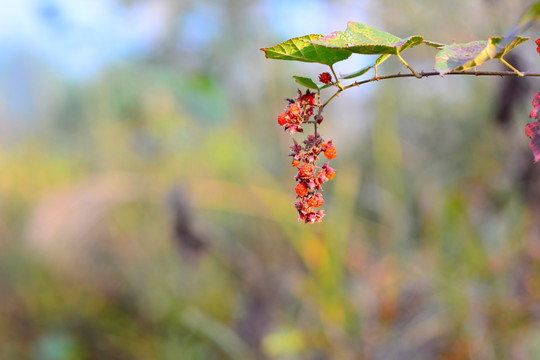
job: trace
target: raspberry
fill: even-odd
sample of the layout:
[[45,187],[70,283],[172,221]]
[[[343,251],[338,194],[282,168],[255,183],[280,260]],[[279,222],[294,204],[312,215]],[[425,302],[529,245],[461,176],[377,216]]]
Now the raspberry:
[[309,213],[304,215],[305,223],[320,223],[325,215],[324,212],[324,210],[319,210],[317,213],[313,212]]
[[332,145],[328,146],[327,146],[324,152],[325,157],[329,158],[327,159],[332,159],[336,157],[337,155],[335,147]]
[[313,165],[306,163],[304,163],[299,169],[299,174],[301,177],[305,177],[310,176],[313,172],[314,170]]
[[328,172],[327,171],[326,176],[329,180],[333,180],[334,176],[335,178],[336,172],[334,171],[330,172]]
[[316,194],[308,198],[307,202],[309,206],[314,207],[319,207],[323,205],[324,204],[324,200],[321,194],[319,193]]
[[329,72],[324,72],[319,75],[319,81],[325,84],[328,84],[332,82],[332,78]]
[[330,167],[328,162],[326,162],[322,167],[323,172],[324,170],[325,176],[328,180],[332,180],[336,174],[334,169]]
[[533,153],[534,157],[534,161],[535,163],[539,161],[540,161],[540,137],[538,136],[534,136],[531,140],[529,144],[529,146]]
[[305,197],[308,193],[308,189],[307,188],[303,183],[298,183],[295,188],[295,192],[301,197]]
[[532,122],[534,123],[528,123],[525,128],[525,134],[530,138],[531,138],[537,134],[539,129],[538,128],[538,123],[536,122]]
[[277,118],[279,125],[284,126],[288,121],[288,117],[286,113],[280,113]]
[[297,118],[301,113],[301,109],[294,103],[290,104],[289,105],[289,110],[288,108],[289,116],[293,118]]
[[297,101],[301,103],[306,103],[303,105],[312,105],[316,104],[316,97],[315,99],[316,93],[311,93],[308,88],[305,94],[301,94],[303,93],[299,90],[298,89],[299,96],[297,97]]

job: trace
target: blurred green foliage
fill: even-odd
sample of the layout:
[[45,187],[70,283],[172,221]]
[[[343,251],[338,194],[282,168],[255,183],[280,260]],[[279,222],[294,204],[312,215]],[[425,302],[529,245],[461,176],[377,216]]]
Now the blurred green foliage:
[[[321,130],[324,137],[337,139],[353,132],[354,143],[338,143],[337,176],[325,190],[327,216],[322,225],[308,226],[295,221],[293,172],[287,159],[289,139],[276,125],[275,117],[295,90],[291,74],[300,69],[263,62],[257,48],[276,42],[268,39],[268,44],[237,43],[242,50],[254,48],[245,77],[257,72],[264,80],[242,88],[248,81],[215,72],[189,69],[166,51],[152,59],[138,60],[109,69],[88,85],[57,84],[41,96],[44,111],[35,117],[35,127],[12,140],[0,143],[0,359],[532,359],[540,357],[540,252],[538,172],[532,163],[521,129],[527,115],[530,90],[512,114],[520,126],[499,127],[494,122],[496,106],[506,100],[497,92],[504,84],[498,79],[405,80],[378,84],[373,93],[356,97],[354,91],[337,101]],[[347,123],[366,121],[366,131],[340,128],[339,107],[350,109],[361,99],[362,113],[348,112]],[[406,13],[407,6],[383,1],[379,6]],[[447,17],[467,12],[462,1]],[[439,12],[426,5],[424,22]],[[400,34],[400,20],[386,30]]]

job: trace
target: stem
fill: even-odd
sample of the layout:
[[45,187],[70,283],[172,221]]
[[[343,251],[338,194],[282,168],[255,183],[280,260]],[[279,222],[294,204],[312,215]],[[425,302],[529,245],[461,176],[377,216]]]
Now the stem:
[[[317,98],[318,112],[318,116],[320,116],[322,112],[323,108],[321,106],[320,93],[320,89],[319,91],[319,95]],[[316,120],[313,121],[314,127],[314,131],[315,141],[317,138],[317,128],[318,124]]]
[[[507,76],[519,76],[516,72],[510,71],[503,72],[491,71],[464,71],[450,72],[442,75],[438,72],[434,71],[432,72],[421,72],[417,74],[419,79],[424,78],[435,76],[439,76],[443,77],[449,75],[459,75],[482,76],[498,76],[502,77]],[[348,85],[343,88],[343,90],[371,82],[376,81],[395,78],[400,78],[417,77],[413,74],[403,74],[399,73],[397,74],[387,75],[369,79],[362,81],[358,81]],[[540,77],[540,73],[532,72],[522,72],[522,77]]]
[[[343,91],[348,88],[352,87],[353,84],[343,87],[340,89],[329,98],[325,103],[321,105],[320,109],[321,113],[322,111],[326,105],[332,101],[335,98]],[[372,81],[374,80],[369,80]]]
[[513,70],[518,76],[522,77],[525,75],[519,71],[510,64],[505,60],[501,57],[498,59],[509,68]]
[[376,81],[397,78],[404,78],[415,77],[419,79],[437,76],[458,75],[481,76],[498,76],[502,77],[509,76],[532,77],[540,77],[540,73],[535,72],[503,71],[500,72],[496,71],[462,71],[450,72],[443,75],[435,71],[430,72],[423,72],[411,74],[403,74],[399,73],[385,76],[378,76],[362,81],[357,81],[351,84],[342,87],[335,93],[324,103],[319,108],[321,112],[327,105],[343,91],[353,87]]
[[340,84],[339,79],[336,74],[334,70],[332,65],[329,66],[331,70],[335,80],[336,80],[336,85],[342,90],[343,90],[343,86]]
[[410,70],[415,77],[420,78],[421,78],[409,64],[403,59],[399,53],[398,51],[396,55],[400,61]]

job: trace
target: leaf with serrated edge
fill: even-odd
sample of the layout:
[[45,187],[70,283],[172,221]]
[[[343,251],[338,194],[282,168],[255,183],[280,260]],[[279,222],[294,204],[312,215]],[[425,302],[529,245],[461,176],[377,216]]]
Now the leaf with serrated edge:
[[436,55],[435,68],[440,74],[445,74],[454,71],[463,71],[480,65],[489,60],[500,58],[520,44],[530,38],[517,37],[503,48],[499,50],[497,47],[503,37],[490,37],[489,41],[475,41],[463,44],[457,44],[444,46]]
[[422,43],[424,37],[417,35],[402,39],[391,34],[373,28],[365,24],[353,22],[349,22],[346,31],[336,31],[325,37],[312,41],[313,44],[324,46],[328,48],[332,48],[349,51],[353,53],[364,54],[372,54],[379,55],[386,54],[395,55],[404,50]]
[[318,45],[314,44],[311,42],[322,37],[322,35],[312,34],[290,39],[273,47],[263,48],[260,49],[265,52],[266,58],[282,60],[290,60],[306,62],[313,62],[328,65],[332,65],[337,62],[347,59],[351,54],[348,52],[337,49],[331,49]]
[[529,37],[525,37],[517,36],[506,44],[502,44],[503,38],[499,37],[490,37],[488,45],[486,50],[490,55],[493,59],[501,58],[509,52],[514,48],[526,41],[530,39]]
[[370,65],[363,68],[353,73],[342,75],[339,77],[342,79],[349,79],[361,76],[367,72],[371,69],[379,65],[392,55],[386,54],[378,57],[375,61],[375,62]]
[[319,90],[319,86],[311,79],[306,77],[296,76],[292,76],[294,77],[296,82],[301,85],[308,88]]

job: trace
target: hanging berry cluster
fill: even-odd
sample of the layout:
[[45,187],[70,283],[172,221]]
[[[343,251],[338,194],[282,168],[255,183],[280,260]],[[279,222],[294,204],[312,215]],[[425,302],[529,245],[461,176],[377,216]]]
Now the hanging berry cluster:
[[[525,130],[526,135],[531,139],[529,145],[533,153],[534,157],[534,162],[538,162],[540,159],[540,122],[540,92],[537,93],[532,102],[534,109],[530,113],[529,117],[537,120],[527,124]],[[540,42],[540,39],[537,40]]]
[[[277,118],[278,123],[292,134],[296,132],[304,132],[303,124],[312,124],[314,130],[313,134],[308,135],[302,146],[293,138],[294,144],[291,148],[292,166],[298,169],[295,179],[298,183],[295,188],[297,198],[295,205],[299,215],[298,220],[307,223],[320,223],[325,215],[324,210],[319,209],[324,203],[323,195],[318,191],[322,191],[322,184],[334,178],[335,170],[329,166],[329,162],[324,163],[321,167],[316,165],[321,151],[326,158],[330,160],[336,157],[336,150],[331,141],[325,142],[317,131],[317,127],[324,121],[322,114],[323,107],[321,106],[319,93],[313,93],[308,90],[303,94],[299,89],[297,99],[288,99],[288,104],[284,112],[280,113]],[[332,80],[331,75],[326,72],[319,75],[319,80],[325,84],[330,84]]]

